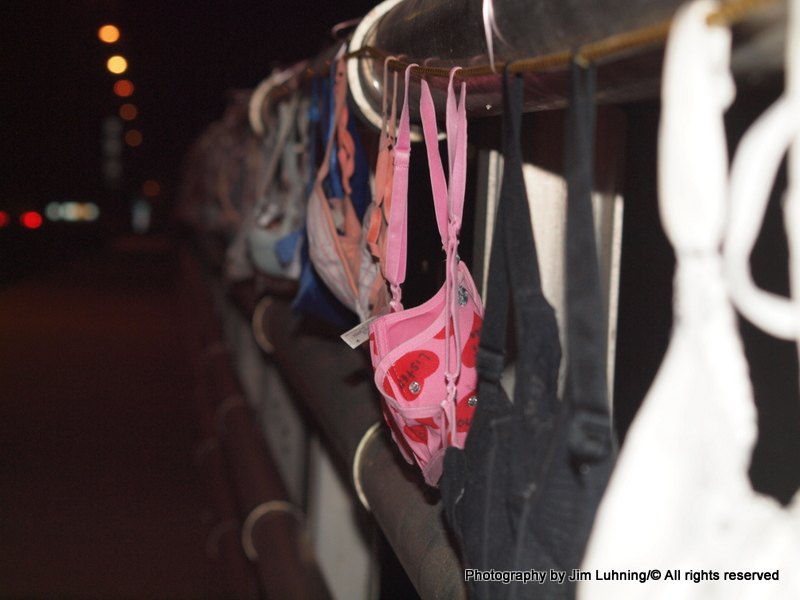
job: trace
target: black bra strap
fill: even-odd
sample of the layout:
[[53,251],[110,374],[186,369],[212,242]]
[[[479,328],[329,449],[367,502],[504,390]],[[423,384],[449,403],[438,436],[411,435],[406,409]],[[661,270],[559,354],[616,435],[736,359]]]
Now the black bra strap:
[[569,365],[567,372],[567,395],[575,416],[569,439],[570,450],[576,458],[586,461],[596,460],[605,456],[611,448],[611,433],[608,404],[606,365],[607,357],[607,345],[604,312],[604,304],[602,300],[592,207],[593,170],[595,127],[595,71],[593,66],[585,67],[573,62],[571,69],[571,100],[566,119],[566,135],[564,149],[564,170],[568,191],[566,247],[566,287],[567,341]]
[[512,293],[518,322],[522,318],[522,314],[539,302],[545,302],[542,294],[536,247],[531,228],[531,218],[523,175],[520,145],[521,113],[524,90],[522,77],[513,75],[505,71],[504,76],[503,147],[504,163],[502,188],[497,210],[487,286],[489,299],[482,329],[478,363],[479,374],[483,379],[497,383],[503,370],[506,344],[506,335],[509,316],[509,301]]

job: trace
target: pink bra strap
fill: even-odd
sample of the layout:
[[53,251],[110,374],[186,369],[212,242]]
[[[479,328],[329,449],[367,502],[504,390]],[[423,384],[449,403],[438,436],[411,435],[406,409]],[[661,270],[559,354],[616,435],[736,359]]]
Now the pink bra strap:
[[449,236],[451,240],[459,234],[462,220],[466,185],[467,147],[466,92],[466,82],[462,81],[460,93],[460,100],[456,111],[455,100],[455,94],[453,90],[453,77],[458,67],[451,70],[448,89],[447,131],[448,135],[448,152],[450,161],[449,200],[449,222],[451,230]]
[[[398,73],[396,70],[393,74],[393,92],[391,108],[391,113],[388,124],[388,136],[392,141],[392,157],[394,154],[394,147],[396,143],[397,134],[396,130],[397,126],[397,99],[398,77]],[[391,189],[385,199],[386,205],[386,213],[388,214],[391,208]],[[385,85],[383,89],[387,89]],[[388,64],[388,58],[386,62]]]
[[[462,80],[460,102],[456,105],[453,83],[454,74],[460,67],[455,67],[450,72],[447,94],[446,121],[449,166],[448,213],[448,232],[446,248],[446,267],[448,271],[446,283],[446,321],[445,370],[447,393],[448,426],[451,432],[457,428],[456,405],[458,400],[456,384],[461,372],[461,349],[460,320],[458,316],[459,281],[458,276],[458,244],[465,197],[466,174],[467,138],[466,100],[466,82]],[[455,357],[449,342],[451,326],[455,345]]]
[[421,80],[421,91],[420,110],[431,176],[431,181],[438,226],[443,246],[447,250],[448,246],[457,245],[463,213],[466,179],[467,126],[466,115],[466,84],[462,81],[460,102],[456,102],[453,84],[454,73],[461,67],[455,67],[451,72],[447,91],[446,118],[449,182],[445,180],[444,170],[438,148],[438,133],[434,106],[429,86],[425,80]]
[[454,168],[455,152],[455,142],[457,135],[458,126],[457,117],[457,109],[455,96],[453,92],[453,77],[458,68],[453,68],[450,72],[448,84],[446,104],[446,126],[448,157],[448,172],[452,173]]
[[[427,154],[437,223],[443,247],[447,247],[448,233],[448,190],[438,145],[438,131],[434,106],[428,83],[422,78],[421,83],[420,112]],[[448,147],[451,140],[448,136]]]
[[402,294],[400,286],[405,280],[407,260],[407,224],[408,174],[411,147],[410,138],[409,93],[411,68],[418,65],[412,64],[407,67],[405,73],[404,101],[399,124],[397,141],[394,153],[394,169],[391,208],[389,218],[386,251],[386,278],[390,285],[392,296],[390,306],[393,312],[402,310],[401,298]]
[[[461,360],[459,351],[461,347],[459,319],[455,318],[458,308],[458,239],[463,211],[466,174],[466,84],[462,82],[460,102],[456,102],[453,84],[453,77],[457,67],[451,70],[447,92],[446,111],[446,122],[448,153],[449,187],[445,179],[439,150],[435,110],[427,81],[421,81],[420,110],[431,175],[431,182],[438,225],[446,253],[445,314],[445,374],[447,382],[447,396],[443,404],[448,410],[450,427],[455,428],[456,383],[460,374]],[[451,339],[455,341],[455,356],[452,348]]]

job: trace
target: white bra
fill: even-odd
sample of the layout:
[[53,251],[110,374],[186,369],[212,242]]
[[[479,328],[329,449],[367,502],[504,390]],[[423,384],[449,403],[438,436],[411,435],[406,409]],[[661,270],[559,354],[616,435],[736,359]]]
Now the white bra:
[[[753,322],[774,334],[797,339],[800,314],[789,301],[779,302],[753,287],[747,260],[764,212],[761,194],[768,194],[779,161],[797,130],[800,110],[788,111],[781,101],[762,116],[742,140],[729,178],[723,113],[733,98],[733,85],[729,70],[731,36],[728,28],[708,25],[705,17],[719,6],[710,0],[699,0],[681,8],[674,19],[665,55],[659,140],[659,198],[662,223],[676,253],[674,328],[669,348],[655,380],[629,431],[596,519],[582,567],[592,577],[577,586],[580,600],[800,598],[800,494],[787,508],[753,490],[747,473],[757,435],[757,416],[733,300]],[[800,236],[800,223],[790,224],[790,236]],[[720,248],[724,236],[727,244],[724,260]]]

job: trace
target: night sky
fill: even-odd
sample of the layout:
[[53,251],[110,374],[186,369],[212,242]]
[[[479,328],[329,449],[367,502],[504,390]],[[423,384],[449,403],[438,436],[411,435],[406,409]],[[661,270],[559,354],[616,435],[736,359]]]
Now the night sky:
[[[125,171],[124,192],[137,194],[146,178],[161,181],[165,196],[174,195],[180,162],[191,141],[212,121],[222,116],[226,90],[255,87],[276,64],[285,65],[314,56],[331,41],[330,28],[339,22],[364,15],[378,2],[374,0],[350,0],[346,2],[294,1],[198,0],[77,0],[66,2],[47,0],[13,0],[2,8],[0,73],[2,84],[2,151],[0,163],[0,210],[21,206],[40,208],[52,200],[109,201],[101,176],[102,118],[116,114],[123,101],[113,94],[113,81],[123,77],[132,80],[136,90],[129,100],[136,105],[140,114],[128,125],[140,130],[144,140],[138,148],[124,148],[123,157]],[[122,77],[109,74],[104,66],[108,56],[118,53],[129,59],[130,68]],[[116,44],[105,44],[97,38],[97,29],[106,22],[119,26],[123,37]]]

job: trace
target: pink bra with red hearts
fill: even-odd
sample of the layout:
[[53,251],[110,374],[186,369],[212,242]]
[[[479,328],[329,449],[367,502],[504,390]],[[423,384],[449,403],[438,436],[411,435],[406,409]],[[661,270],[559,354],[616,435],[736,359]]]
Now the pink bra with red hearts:
[[410,127],[408,94],[410,67],[406,70],[405,100],[400,119],[395,157],[392,198],[386,246],[385,271],[392,291],[391,312],[370,323],[370,346],[376,384],[383,398],[383,412],[394,438],[407,462],[416,461],[421,468],[427,483],[436,487],[442,473],[442,462],[447,446],[464,446],[477,401],[476,357],[483,317],[483,305],[470,273],[457,254],[466,183],[467,122],[466,117],[466,84],[462,82],[458,103],[454,91],[452,71],[447,92],[446,119],[449,179],[445,179],[438,143],[435,111],[429,87],[425,79],[421,81],[420,113],[422,121],[438,228],[446,254],[446,281],[434,297],[420,306],[406,310],[402,308],[400,286],[405,279],[406,270],[408,171],[410,152]]

